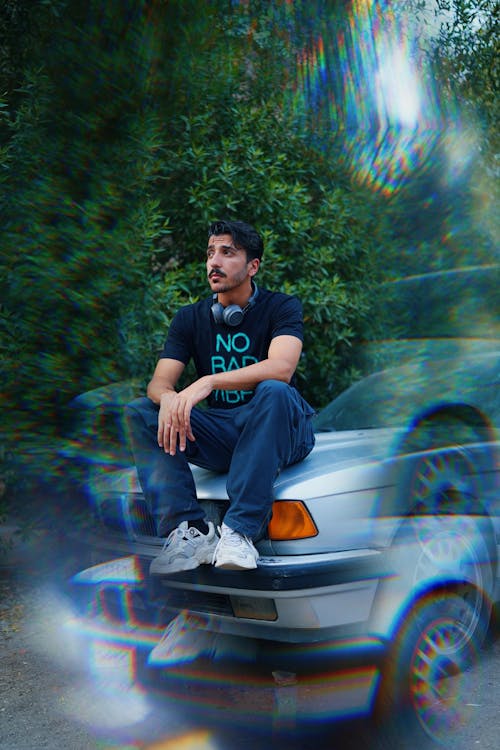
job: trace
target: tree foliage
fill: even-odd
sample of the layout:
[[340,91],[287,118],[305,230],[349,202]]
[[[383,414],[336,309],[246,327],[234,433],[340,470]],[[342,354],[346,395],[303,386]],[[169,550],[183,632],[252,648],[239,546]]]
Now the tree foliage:
[[483,149],[486,145],[489,151],[498,153],[499,90],[500,78],[499,62],[500,28],[500,7],[497,0],[437,0],[437,16],[440,23],[436,41],[432,49],[435,69],[443,86],[448,90],[450,97],[459,98],[476,123],[481,126],[488,142],[482,141]]
[[[3,253],[0,262],[0,341],[4,443],[20,456],[30,435],[49,444],[60,436],[67,403],[78,393],[118,380],[149,377],[174,310],[207,293],[203,262],[207,227],[214,218],[242,218],[264,233],[266,249],[259,283],[298,295],[303,302],[307,327],[305,353],[299,369],[302,391],[315,406],[321,406],[353,378],[350,350],[369,325],[370,289],[382,272],[378,248],[400,247],[386,216],[385,199],[353,183],[341,161],[342,143],[323,132],[319,119],[302,117],[292,105],[297,92],[296,63],[306,37],[315,27],[308,3],[222,2],[139,0],[7,0],[0,11],[0,175]],[[471,96],[484,77],[496,84],[490,56],[493,22],[491,13],[464,57],[457,44],[446,47],[436,64],[450,82],[453,60],[463,61],[458,85]],[[488,91],[478,99],[494,133],[494,115]],[[406,210],[402,203],[390,221]]]
[[[28,424],[78,392],[117,379],[149,372],[168,320],[180,301],[202,293],[202,260],[206,226],[215,216],[241,216],[256,224],[267,236],[266,277],[268,284],[300,293],[315,327],[309,338],[313,361],[315,339],[331,349],[333,364],[338,346],[351,341],[362,320],[361,268],[369,275],[370,216],[330,162],[305,141],[286,110],[287,67],[283,65],[284,45],[270,36],[266,12],[256,22],[243,12],[223,13],[223,4],[177,3],[166,6],[145,3],[103,4],[68,3],[61,25],[52,29],[48,23],[33,65],[24,69],[21,100],[9,122],[4,275],[2,320],[10,343],[6,356],[6,397],[24,410]],[[326,362],[314,378],[316,402],[320,402],[334,367]]]
[[[499,106],[499,0],[406,0],[398,7],[413,19],[413,32],[417,34],[422,58],[426,64],[426,82],[439,96],[442,122],[441,133],[427,159],[425,174],[416,174],[386,214],[393,225],[396,219],[399,233],[393,245],[401,260],[400,269],[402,273],[409,273],[488,263],[498,257],[498,168],[499,146],[498,138]],[[421,226],[427,227],[427,235],[416,251],[413,239]]]
[[[17,428],[22,432],[43,415],[42,424],[53,423],[54,409],[78,391],[120,376],[124,368],[119,329],[130,298],[145,287],[152,241],[163,231],[163,222],[151,184],[158,126],[154,111],[143,105],[144,94],[138,74],[131,88],[129,63],[140,27],[119,28],[114,17],[102,17],[89,29],[66,23],[58,33],[65,39],[59,53],[44,45],[45,65],[25,71],[20,105],[11,114],[4,175],[5,182],[2,287],[2,321],[4,332],[5,397],[16,415]],[[86,33],[95,56],[86,63],[81,51]],[[139,72],[150,63],[134,57]],[[112,51],[111,38],[118,48]]]

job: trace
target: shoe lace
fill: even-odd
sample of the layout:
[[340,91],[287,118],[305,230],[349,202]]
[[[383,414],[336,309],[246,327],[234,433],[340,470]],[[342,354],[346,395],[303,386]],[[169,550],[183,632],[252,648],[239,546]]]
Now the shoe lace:
[[237,532],[227,527],[218,527],[219,533],[225,544],[232,547],[238,548],[251,543],[248,537]]
[[172,544],[176,537],[179,537],[183,539],[187,538],[186,536],[187,528],[177,527],[170,532],[165,541],[163,546],[162,551],[166,550]]

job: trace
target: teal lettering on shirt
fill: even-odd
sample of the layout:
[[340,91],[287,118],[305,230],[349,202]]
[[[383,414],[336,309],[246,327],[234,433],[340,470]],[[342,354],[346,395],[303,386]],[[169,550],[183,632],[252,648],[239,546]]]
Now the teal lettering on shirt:
[[240,369],[241,366],[237,358],[233,356],[227,365],[227,370],[225,371],[230,371]]
[[226,391],[217,389],[214,393],[215,399],[223,402],[236,404],[235,403],[243,402],[246,400],[246,396],[251,395],[254,391],[246,391],[230,390]]
[[239,332],[232,336],[232,349],[237,352],[241,353],[248,350],[250,346],[250,340],[248,336],[241,332]]
[[225,358],[221,356],[212,356],[211,361],[211,370],[212,374],[219,372],[226,372]]
[[[236,370],[259,361],[255,356],[251,355],[238,356],[249,350],[251,342],[248,336],[242,332],[237,332],[224,335],[219,333],[216,337],[216,351],[219,354],[211,356],[211,370],[212,374],[219,372],[226,372]],[[230,404],[235,404],[246,401],[248,397],[252,395],[253,391],[243,390],[225,390],[217,389],[214,393],[214,400],[224,402]]]
[[216,351],[219,352],[222,346],[226,352],[230,353],[234,351],[241,353],[248,350],[250,346],[250,340],[248,336],[241,332],[239,332],[233,335],[228,333],[225,340],[222,334],[217,334],[216,341]]
[[216,351],[219,352],[222,346],[227,352],[231,352],[231,335],[229,334],[226,341],[221,334],[217,334],[216,341]]

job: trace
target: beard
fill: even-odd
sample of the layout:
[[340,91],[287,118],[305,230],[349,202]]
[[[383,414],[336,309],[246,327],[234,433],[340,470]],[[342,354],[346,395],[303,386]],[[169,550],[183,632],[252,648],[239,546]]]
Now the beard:
[[[218,287],[215,291],[218,293],[223,293],[231,291],[240,286],[244,282],[247,277],[247,272],[244,268],[240,273],[228,279],[226,275],[221,272],[221,278],[217,280]],[[210,281],[210,273],[209,275],[209,283]]]

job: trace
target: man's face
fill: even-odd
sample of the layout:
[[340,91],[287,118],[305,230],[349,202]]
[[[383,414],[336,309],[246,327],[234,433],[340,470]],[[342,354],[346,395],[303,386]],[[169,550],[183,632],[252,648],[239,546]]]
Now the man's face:
[[242,285],[255,274],[259,264],[257,258],[247,262],[246,250],[235,247],[231,235],[210,235],[207,251],[207,274],[210,286],[213,292],[221,293],[230,291]]

